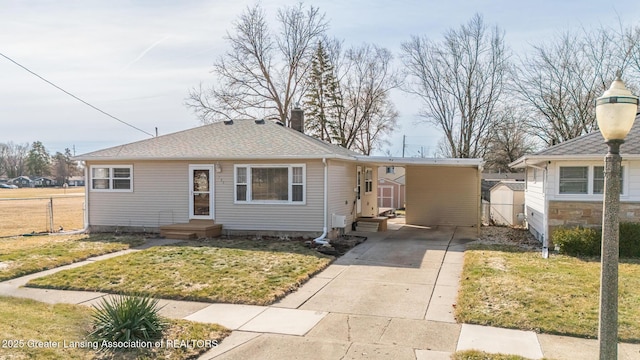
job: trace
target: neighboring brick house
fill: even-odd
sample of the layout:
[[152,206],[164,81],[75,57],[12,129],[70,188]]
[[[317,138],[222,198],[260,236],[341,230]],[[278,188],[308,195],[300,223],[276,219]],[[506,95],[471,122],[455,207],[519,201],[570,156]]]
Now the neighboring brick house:
[[[525,217],[527,225],[532,234],[541,241],[553,239],[553,230],[559,227],[572,227],[577,226],[592,227],[601,226],[602,220],[604,177],[604,157],[607,152],[607,147],[600,132],[596,131],[586,135],[567,141],[530,155],[525,155],[509,165],[517,169],[524,168],[526,172],[525,199]],[[622,192],[620,196],[620,221],[633,222],[640,222],[640,114],[636,119],[634,125],[621,148],[622,164]]]

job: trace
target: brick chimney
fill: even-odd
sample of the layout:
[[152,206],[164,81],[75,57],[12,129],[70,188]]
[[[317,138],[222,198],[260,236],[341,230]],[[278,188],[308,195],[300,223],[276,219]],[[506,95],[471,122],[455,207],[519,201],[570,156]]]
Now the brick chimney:
[[302,109],[300,109],[297,105],[291,110],[290,121],[290,127],[295,130],[300,131],[298,132],[304,133],[304,113]]

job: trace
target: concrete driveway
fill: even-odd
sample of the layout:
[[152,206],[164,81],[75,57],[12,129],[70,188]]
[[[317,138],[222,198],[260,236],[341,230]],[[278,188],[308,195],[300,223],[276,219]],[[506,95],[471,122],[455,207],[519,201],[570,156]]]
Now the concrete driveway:
[[[476,239],[476,229],[447,227],[428,228],[396,225],[390,224],[390,230],[383,233],[367,233],[368,239],[335,262],[295,292],[271,307],[287,309],[299,309],[324,315],[320,321],[302,336],[235,331],[218,349],[212,349],[205,358],[226,359],[446,359],[456,350],[461,325],[455,323],[452,312],[462,266],[464,245]],[[273,318],[273,321],[296,321],[289,319]]]

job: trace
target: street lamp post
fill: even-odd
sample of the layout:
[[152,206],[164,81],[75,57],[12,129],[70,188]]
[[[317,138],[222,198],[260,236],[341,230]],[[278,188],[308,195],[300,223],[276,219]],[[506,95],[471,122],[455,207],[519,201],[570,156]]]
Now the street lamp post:
[[619,74],[608,90],[601,97],[596,100],[596,116],[598,125],[608,147],[608,152],[605,157],[604,178],[603,225],[602,231],[600,295],[599,330],[598,335],[600,360],[608,360],[617,359],[618,311],[618,275],[619,241],[619,209],[621,165],[620,147],[633,124],[638,108],[638,97],[634,96],[626,88]]

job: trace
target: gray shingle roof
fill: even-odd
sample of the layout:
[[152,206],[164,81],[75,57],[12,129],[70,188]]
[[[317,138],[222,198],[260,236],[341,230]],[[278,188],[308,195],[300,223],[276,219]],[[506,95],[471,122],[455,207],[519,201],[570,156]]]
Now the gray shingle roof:
[[83,154],[75,158],[81,160],[114,160],[171,159],[255,159],[344,157],[349,158],[359,154],[335,145],[332,145],[269,121],[265,121],[260,124],[253,120],[234,120],[232,124],[227,124],[220,122],[140,141]]
[[[600,155],[604,156],[607,152],[607,147],[599,130],[561,143],[550,147],[536,153],[533,155],[551,155],[555,156],[562,155]],[[633,126],[626,138],[624,143],[620,148],[622,156],[625,154],[640,154],[640,115],[637,115]]]
[[518,182],[512,181],[501,181],[494,185],[491,189],[496,188],[499,186],[503,185],[514,191],[524,191],[525,189],[525,182],[523,181],[516,181]]

